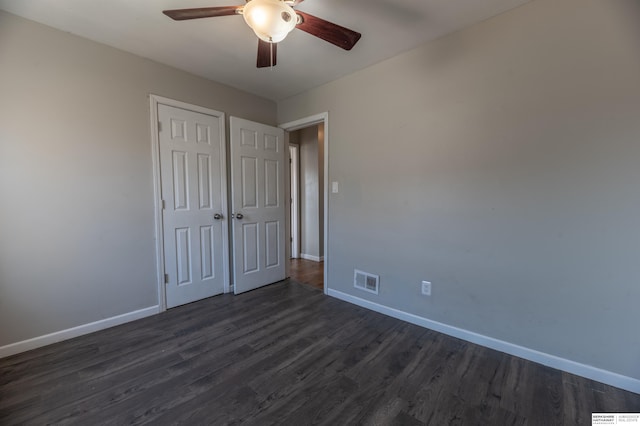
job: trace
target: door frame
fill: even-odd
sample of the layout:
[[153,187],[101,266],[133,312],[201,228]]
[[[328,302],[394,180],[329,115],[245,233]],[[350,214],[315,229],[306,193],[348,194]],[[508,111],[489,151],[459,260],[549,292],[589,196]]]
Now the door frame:
[[[150,93],[150,128],[151,132],[154,205],[155,233],[156,263],[156,277],[159,312],[167,311],[166,294],[166,286],[164,280],[165,269],[164,256],[164,235],[162,217],[162,198],[161,189],[159,131],[158,105],[161,104],[208,115],[220,118],[221,158],[227,163],[226,117],[224,113],[208,108],[195,105],[156,95]],[[222,253],[223,259],[224,293],[228,293],[230,289],[229,270],[229,228],[227,223],[222,229],[223,246]],[[228,206],[227,169],[221,175],[221,185],[227,196],[222,199],[221,208],[224,215],[228,217]]]
[[[293,214],[291,215],[290,224],[291,235],[290,236],[291,249],[290,258],[300,258],[300,215],[299,196],[300,192],[299,185],[300,178],[299,157],[299,144],[289,143],[290,175],[290,191],[291,189],[290,198],[291,203],[290,210]],[[296,152],[292,156],[292,151]]]
[[[323,112],[318,114],[313,115],[296,120],[280,124],[278,126],[286,131],[284,132],[291,132],[297,130],[319,124],[324,124],[324,221],[323,226],[324,252],[323,279],[324,293],[328,295],[328,263],[330,260],[328,240],[329,241],[328,223],[329,217],[328,213],[329,209],[329,116],[328,112]],[[290,264],[290,252],[286,258],[286,268],[287,276],[289,276]],[[285,140],[287,152],[289,143],[288,133],[286,133]],[[289,222],[286,228],[289,238],[291,237],[290,232],[290,217]],[[285,188],[290,188],[290,182],[286,182]],[[286,210],[290,213],[290,208]]]

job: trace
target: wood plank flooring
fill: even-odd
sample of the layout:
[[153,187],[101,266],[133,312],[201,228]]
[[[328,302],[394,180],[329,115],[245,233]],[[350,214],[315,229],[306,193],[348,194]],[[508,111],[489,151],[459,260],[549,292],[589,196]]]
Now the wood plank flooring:
[[324,290],[324,262],[317,262],[299,258],[297,259],[291,259],[290,274],[291,279],[300,283],[307,284],[319,289]]
[[314,288],[288,280],[237,296],[223,295],[176,308],[165,313],[0,360],[0,425],[76,424],[81,425],[178,424],[329,425],[591,425],[591,412],[640,412],[640,396],[427,330],[329,297]]

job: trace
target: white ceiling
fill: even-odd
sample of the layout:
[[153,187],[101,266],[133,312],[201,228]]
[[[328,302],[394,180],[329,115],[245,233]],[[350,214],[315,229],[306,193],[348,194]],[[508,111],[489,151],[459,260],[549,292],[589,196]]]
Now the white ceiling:
[[242,0],[12,0],[0,0],[0,8],[20,16],[111,46],[274,100],[279,100],[315,87],[376,63],[446,34],[460,29],[523,4],[528,0],[307,0],[295,8],[359,32],[363,37],[351,51],[345,51],[299,30],[294,30],[278,47],[278,65],[273,68],[256,69],[257,39],[241,16],[229,16],[177,22],[160,13],[165,9],[191,8],[242,4]]

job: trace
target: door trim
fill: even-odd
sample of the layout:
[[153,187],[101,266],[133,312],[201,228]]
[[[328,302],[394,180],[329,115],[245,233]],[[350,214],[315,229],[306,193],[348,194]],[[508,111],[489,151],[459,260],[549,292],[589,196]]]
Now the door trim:
[[[324,125],[324,221],[323,225],[324,235],[324,265],[323,278],[324,294],[328,294],[328,264],[330,260],[329,245],[328,243],[329,239],[328,225],[329,217],[328,213],[329,209],[329,116],[328,112],[321,113],[299,119],[278,125],[287,132],[298,130],[307,127],[323,123]],[[286,258],[286,270],[289,271],[290,259]],[[288,151],[288,137],[285,137],[286,145],[285,149]],[[287,182],[286,187],[290,187],[290,182]],[[290,225],[286,229],[290,229]]]
[[[221,118],[220,137],[222,141],[221,148],[221,157],[226,163],[227,159],[226,148],[227,144],[226,133],[226,122],[225,113],[208,108],[190,104],[161,96],[150,94],[150,124],[152,151],[152,161],[154,204],[155,236],[156,264],[156,277],[158,300],[158,311],[162,312],[167,310],[166,297],[166,286],[164,282],[165,265],[164,260],[164,236],[162,218],[162,207],[160,161],[160,152],[158,132],[158,105],[161,104]],[[228,293],[230,289],[229,272],[229,233],[228,226],[223,226],[222,230],[223,238],[223,259],[224,293]],[[221,185],[224,191],[227,191],[227,171],[221,174]],[[222,210],[224,214],[228,214],[227,196],[222,198]]]

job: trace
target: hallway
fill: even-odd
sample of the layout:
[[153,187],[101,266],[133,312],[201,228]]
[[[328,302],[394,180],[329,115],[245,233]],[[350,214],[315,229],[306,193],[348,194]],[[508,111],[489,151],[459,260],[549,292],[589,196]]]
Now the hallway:
[[318,262],[302,259],[295,258],[297,259],[291,259],[290,275],[291,279],[300,283],[306,284],[322,290],[324,289],[324,275],[323,277],[324,262]]

